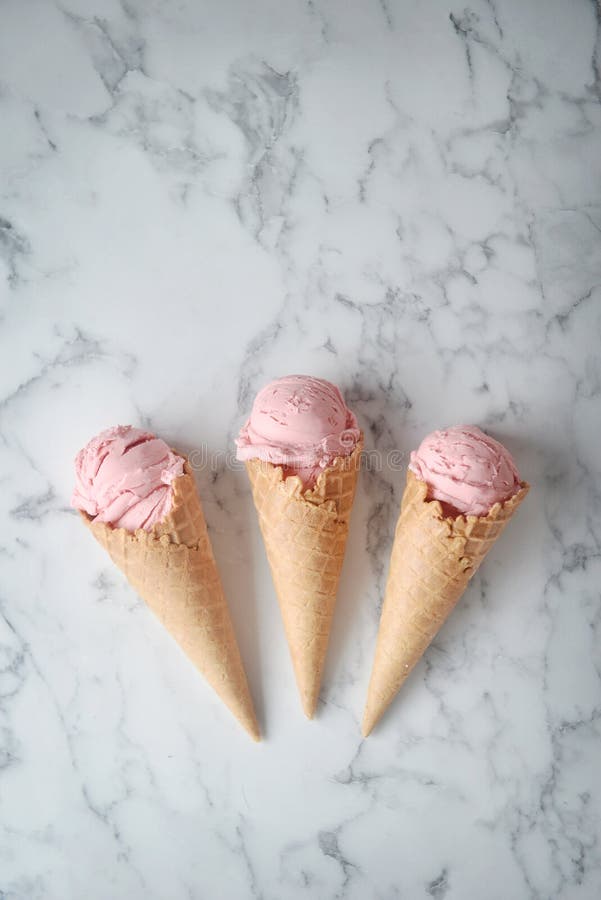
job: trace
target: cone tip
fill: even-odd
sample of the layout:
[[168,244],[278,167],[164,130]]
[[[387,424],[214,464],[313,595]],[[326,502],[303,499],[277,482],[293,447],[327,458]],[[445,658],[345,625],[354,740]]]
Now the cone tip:
[[319,685],[312,684],[306,689],[300,689],[300,696],[303,712],[307,719],[312,720],[315,715],[317,707],[319,694]]
[[256,720],[250,722],[246,721],[241,723],[247,732],[254,742],[258,743],[262,741],[262,736],[258,725]]
[[361,727],[361,732],[364,738],[367,738],[371,733],[377,721],[377,717],[376,717],[370,712],[366,709],[364,713],[363,719]]
[[303,711],[305,715],[308,720],[313,720],[315,713],[315,704],[303,703]]

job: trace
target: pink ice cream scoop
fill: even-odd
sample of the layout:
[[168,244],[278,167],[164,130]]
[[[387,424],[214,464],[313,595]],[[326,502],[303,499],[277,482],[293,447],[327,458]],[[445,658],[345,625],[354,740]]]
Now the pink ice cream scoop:
[[478,427],[462,425],[434,432],[425,438],[417,450],[411,453],[409,467],[417,477],[429,485],[428,498],[440,500],[446,515],[469,514],[479,516],[485,516],[495,503],[509,499],[520,487],[520,477],[515,464],[508,450],[497,441],[482,432]]
[[138,529],[151,530],[154,525],[162,520],[169,511],[172,503],[172,481],[184,471],[184,459],[173,452],[164,441],[145,431],[129,426],[117,426],[104,431],[92,439],[78,454],[75,461],[76,483],[70,506],[88,513],[95,521],[111,524],[132,532]]
[[314,485],[320,472],[333,463],[336,457],[351,455],[360,437],[360,432],[355,415],[348,409],[338,388],[328,381],[309,376],[289,375],[271,382],[258,393],[249,419],[242,429],[236,441],[238,460],[258,458],[283,467],[285,476],[298,475],[307,489]]

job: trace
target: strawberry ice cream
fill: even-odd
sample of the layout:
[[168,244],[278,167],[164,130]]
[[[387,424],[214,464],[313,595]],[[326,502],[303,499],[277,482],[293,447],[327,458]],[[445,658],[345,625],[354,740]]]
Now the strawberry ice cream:
[[453,516],[461,514],[485,516],[495,503],[507,500],[519,490],[521,484],[519,474],[510,453],[497,441],[483,433],[478,427],[462,425],[434,432],[424,439],[417,451],[411,453],[409,467],[417,478],[429,484],[428,498],[441,501],[445,514]]
[[256,397],[249,420],[242,429],[236,442],[238,460],[260,459],[283,467],[284,476],[299,475],[305,488],[313,487],[321,471],[333,463],[336,458],[350,455],[356,447],[360,433],[355,415],[348,409],[338,388],[328,381],[308,376],[292,375],[280,378],[264,387]]
[[131,532],[141,528],[148,531],[165,517],[172,505],[172,481],[184,472],[184,459],[172,451],[164,441],[145,431],[129,426],[117,426],[104,431],[92,439],[76,456],[76,484],[71,503],[72,507],[84,511],[96,521],[123,528]]

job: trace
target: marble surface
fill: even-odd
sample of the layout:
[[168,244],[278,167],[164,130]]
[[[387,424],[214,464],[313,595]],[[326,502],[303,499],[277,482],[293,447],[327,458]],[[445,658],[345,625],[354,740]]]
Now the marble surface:
[[[0,361],[0,897],[4,900],[157,900],[345,898],[478,900],[596,898],[601,895],[600,797],[601,362],[601,25],[594,2],[561,0],[368,0],[364,2],[193,0],[4,0],[0,5]],[[96,431],[115,422],[142,423],[185,450],[202,451],[196,474],[266,740],[252,746],[68,509],[74,452]],[[371,464],[361,477],[317,720],[308,724],[301,712],[244,470],[231,461],[232,442],[258,388],[269,378],[296,370],[338,381],[365,430]],[[428,430],[454,422],[478,422],[511,448],[533,492],[372,738],[361,740],[359,727],[407,453]]]

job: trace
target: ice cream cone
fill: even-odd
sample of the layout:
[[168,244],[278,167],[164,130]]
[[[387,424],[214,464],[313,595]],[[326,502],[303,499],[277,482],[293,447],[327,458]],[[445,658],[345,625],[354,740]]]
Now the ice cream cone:
[[362,436],[351,455],[336,458],[333,464],[321,473],[313,489],[305,490],[299,476],[283,477],[282,467],[257,459],[250,459],[246,463],[267,554],[280,607],[303,709],[308,718],[312,718],[316,709],[340,574],[343,561],[362,448]]
[[132,533],[124,529],[93,521],[84,511],[80,513],[87,526],[124,574],[136,592],[141,596],[253,739],[259,741],[260,735],[250,694],[232,624],[212,550],[197,489],[187,461],[182,475],[173,480],[173,499],[171,509],[164,519],[150,531],[138,530]]
[[527,494],[529,486],[523,481],[519,490],[507,501],[495,504],[486,516],[468,516],[445,517],[440,502],[427,499],[427,484],[419,479],[409,470],[395,535],[375,654],[362,726],[364,737],[370,733],[454,607],[488,551]]

